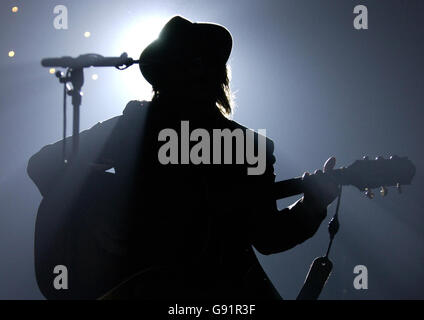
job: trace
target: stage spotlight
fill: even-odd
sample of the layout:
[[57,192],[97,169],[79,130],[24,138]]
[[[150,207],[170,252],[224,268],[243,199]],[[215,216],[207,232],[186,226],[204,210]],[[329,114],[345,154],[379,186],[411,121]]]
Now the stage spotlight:
[[97,80],[98,79],[98,75],[97,74],[93,74],[92,76],[92,80]]
[[12,49],[10,52],[9,50],[8,56],[12,58],[13,57],[15,56],[15,53]]
[[87,30],[84,34],[84,37],[89,38],[91,35],[92,34],[88,31]]
[[[127,26],[120,33],[119,41],[115,45],[113,51],[119,54],[125,51],[131,57],[137,60],[144,48],[157,38],[161,30],[169,19],[169,17],[156,16],[141,16],[136,20],[137,22]],[[150,99],[152,95],[152,91],[151,87],[143,78],[138,67],[134,67],[125,72],[125,77],[118,80],[121,86],[126,92],[122,94],[141,99]],[[123,80],[126,85],[121,85]]]
[[54,74],[56,71],[56,69],[55,68],[51,68],[49,71],[50,74]]
[[10,10],[14,13],[17,13],[19,10],[20,9],[16,6],[12,7],[12,10]]
[[126,52],[131,56],[138,57],[144,48],[158,37],[159,33],[163,27],[169,19],[162,17],[140,17],[137,22],[127,27],[121,34],[122,36],[120,37],[121,41],[116,46],[121,50],[125,49]]

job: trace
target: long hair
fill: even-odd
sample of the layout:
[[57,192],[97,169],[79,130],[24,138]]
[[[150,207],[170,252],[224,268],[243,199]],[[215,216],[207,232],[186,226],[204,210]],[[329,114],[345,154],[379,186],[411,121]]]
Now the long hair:
[[219,70],[220,76],[219,76],[217,93],[216,96],[216,104],[219,109],[224,116],[229,117],[231,116],[234,110],[233,109],[234,98],[230,86],[231,74],[231,70],[229,66],[225,65]]
[[[213,82],[215,86],[214,95],[215,104],[220,111],[225,117],[230,118],[233,113],[234,109],[234,97],[231,90],[230,86],[231,76],[231,70],[229,66],[225,64],[220,64],[222,65],[211,67],[213,70],[211,74],[213,78]],[[157,100],[160,95],[160,89],[156,87],[153,87],[153,96],[152,101]]]

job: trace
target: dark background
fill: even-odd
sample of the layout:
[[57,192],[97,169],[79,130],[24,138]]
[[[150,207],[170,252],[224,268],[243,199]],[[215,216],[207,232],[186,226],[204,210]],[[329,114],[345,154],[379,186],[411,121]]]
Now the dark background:
[[[62,110],[61,105],[62,86],[39,64],[42,57],[83,54],[94,52],[109,56],[118,55],[125,51],[135,58],[171,16],[179,14],[195,21],[212,21],[226,26],[234,37],[234,49],[230,60],[233,76],[232,87],[236,94],[237,107],[234,119],[254,129],[267,128],[267,133],[275,142],[277,180],[298,176],[304,171],[317,169],[331,155],[337,156],[338,165],[347,165],[364,155],[372,156],[397,154],[411,158],[418,168],[413,186],[405,187],[402,196],[391,190],[386,198],[367,199],[357,190],[346,186],[344,190],[340,215],[341,227],[330,256],[335,265],[333,273],[322,294],[321,299],[423,299],[424,262],[423,197],[423,138],[424,66],[424,1],[395,1],[311,1],[300,0],[282,1],[232,1],[176,0],[172,1],[100,0],[22,1],[2,0],[0,4],[1,33],[0,52],[0,299],[43,299],[36,285],[33,264],[33,240],[36,211],[41,198],[36,188],[26,175],[26,164],[30,156],[43,146],[61,139]],[[81,128],[86,129],[98,122],[120,114],[129,99],[150,99],[150,88],[140,75],[137,66],[123,72],[112,69],[87,70],[82,111]],[[262,264],[282,296],[287,299],[294,299],[300,289],[313,258],[324,253],[328,242],[326,222],[313,239],[287,252],[270,256],[259,256]],[[359,4],[367,5],[369,15],[369,30],[353,29],[353,8]],[[355,290],[353,286],[353,268],[357,265],[367,265],[369,276],[369,290]],[[69,30],[56,30],[53,26],[53,8],[60,3],[68,7]],[[19,5],[19,13],[12,14],[11,7]],[[14,58],[8,58],[9,49],[17,52]],[[90,78],[95,72],[100,77],[96,82]],[[85,31],[91,31],[90,39],[83,36]]]

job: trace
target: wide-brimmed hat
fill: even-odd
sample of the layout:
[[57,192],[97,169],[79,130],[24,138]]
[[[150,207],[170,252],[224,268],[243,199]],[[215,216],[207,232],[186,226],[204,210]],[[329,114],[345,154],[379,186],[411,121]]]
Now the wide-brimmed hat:
[[145,48],[140,57],[140,70],[147,81],[154,86],[159,86],[167,80],[171,72],[176,72],[180,71],[182,66],[200,59],[208,64],[214,65],[225,64],[228,60],[232,47],[232,38],[230,32],[221,25],[208,23],[194,23],[180,16],[176,16],[166,23],[161,31],[158,38]]

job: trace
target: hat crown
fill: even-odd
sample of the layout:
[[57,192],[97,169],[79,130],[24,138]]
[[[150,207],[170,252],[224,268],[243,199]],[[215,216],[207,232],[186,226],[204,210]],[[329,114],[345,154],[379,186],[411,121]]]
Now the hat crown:
[[142,53],[140,57],[140,68],[143,75],[150,83],[154,85],[159,83],[161,78],[167,78],[167,72],[171,72],[170,66],[177,61],[191,61],[195,58],[201,57],[210,64],[225,64],[230,56],[232,45],[232,38],[230,32],[222,26],[210,23],[194,23],[180,16],[174,16],[165,25],[162,29],[157,40],[153,41]]
[[185,33],[191,31],[192,23],[188,20],[180,16],[174,16],[173,18],[168,21],[162,29],[159,35],[159,39],[163,40],[167,40],[170,36],[181,36]]

